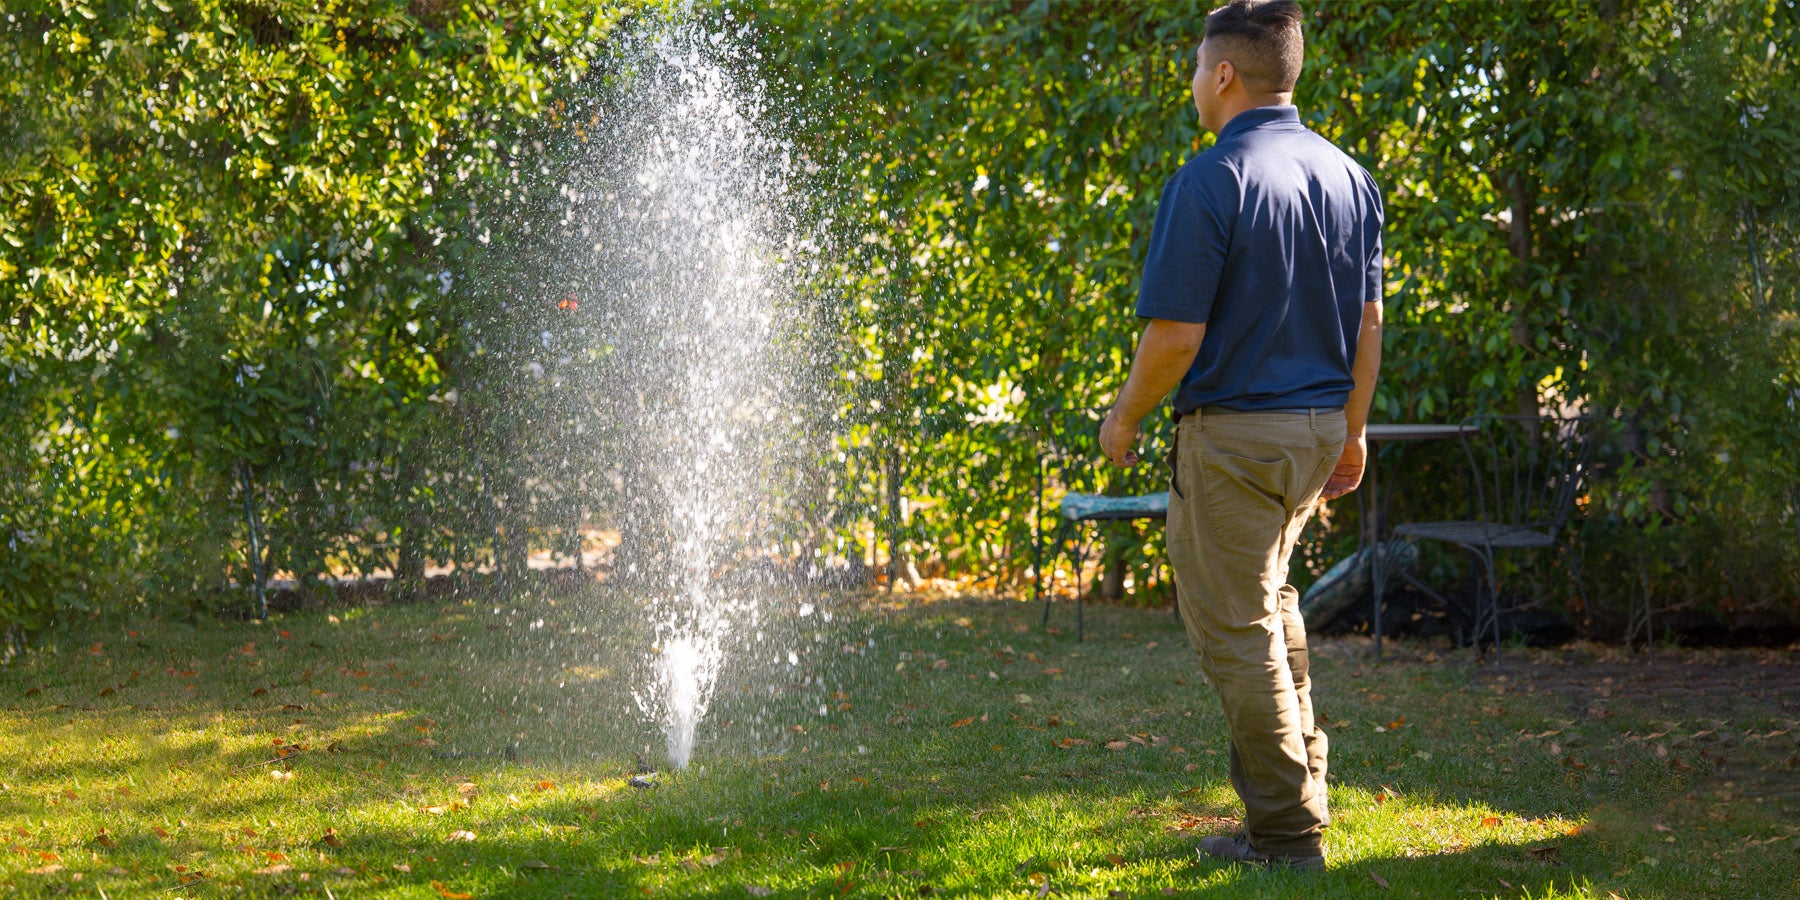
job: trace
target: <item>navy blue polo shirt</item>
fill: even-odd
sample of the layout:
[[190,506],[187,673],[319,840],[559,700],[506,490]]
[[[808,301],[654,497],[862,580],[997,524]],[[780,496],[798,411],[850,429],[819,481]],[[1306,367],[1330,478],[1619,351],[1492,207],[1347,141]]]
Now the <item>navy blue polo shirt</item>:
[[1202,346],[1175,395],[1175,410],[1184,415],[1203,405],[1245,410],[1343,407],[1354,384],[1352,370],[1364,303],[1382,300],[1382,198],[1371,175],[1336,147],[1302,126],[1294,106],[1270,106],[1245,111],[1228,122],[1211,149],[1187,162],[1163,188],[1135,311],[1139,317],[1207,324]]

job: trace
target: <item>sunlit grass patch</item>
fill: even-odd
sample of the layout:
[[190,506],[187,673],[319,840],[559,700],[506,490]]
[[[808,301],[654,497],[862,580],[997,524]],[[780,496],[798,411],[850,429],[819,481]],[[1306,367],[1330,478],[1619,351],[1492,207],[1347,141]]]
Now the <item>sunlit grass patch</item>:
[[1512,651],[1498,672],[1448,648],[1400,646],[1380,665],[1359,642],[1323,643],[1314,655],[1317,701],[1333,743],[1329,872],[1312,877],[1195,862],[1198,837],[1236,827],[1220,716],[1178,625],[1166,612],[1092,609],[1088,642],[1037,628],[1037,608],[1004,601],[920,603],[825,597],[835,620],[807,619],[796,659],[728,671],[690,770],[658,773],[653,788],[631,787],[640,753],[658,763],[661,737],[630,699],[642,666],[630,599],[600,592],[579,599],[284,616],[267,624],[143,622],[68,635],[0,671],[0,890],[12,895],[330,896],[1107,896],[1111,895],[1624,897],[1785,896],[1796,888],[1797,673],[1783,656],[1692,654],[1657,666],[1589,647],[1554,654]]

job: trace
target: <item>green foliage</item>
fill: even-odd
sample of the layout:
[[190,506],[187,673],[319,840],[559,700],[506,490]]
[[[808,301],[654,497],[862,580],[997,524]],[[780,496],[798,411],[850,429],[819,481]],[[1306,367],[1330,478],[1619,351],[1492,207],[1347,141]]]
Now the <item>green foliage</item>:
[[453,537],[423,525],[459,498],[424,473],[457,471],[434,436],[454,429],[451,360],[471,297],[452,288],[474,243],[467,198],[475,186],[509,175],[510,133],[581,75],[615,13],[534,3],[36,3],[7,13],[0,27],[0,94],[9,113],[0,135],[0,322],[0,420],[0,532],[10,548],[0,571],[0,625],[33,625],[96,598],[211,589],[243,557],[242,492],[266,512],[273,566],[302,574],[392,564],[395,544],[442,555]]
[[[513,2],[324,4],[36,2],[0,16],[0,541],[0,627],[33,627],[107,603],[201,596],[246,573],[245,499],[267,532],[267,567],[301,576],[384,568],[415,577],[431,559],[520,566],[526,549],[566,539],[570,524],[625,499],[609,467],[560,454],[580,428],[611,428],[580,401],[608,390],[606,351],[580,329],[604,298],[559,311],[553,262],[522,227],[586,126],[562,100],[594,89],[619,7]],[[1297,101],[1307,121],[1370,167],[1388,196],[1389,336],[1376,420],[1453,421],[1471,413],[1589,406],[1611,413],[1582,537],[1596,623],[1641,590],[1729,610],[1800,597],[1800,173],[1793,0],[1652,3],[1317,4],[1308,18],[1309,63]],[[1065,490],[1157,490],[1161,460],[1128,472],[1103,468],[1093,450],[1093,410],[1109,403],[1133,352],[1135,284],[1161,184],[1206,145],[1187,96],[1194,41],[1208,4],[818,4],[781,1],[734,6],[757,25],[770,90],[787,95],[796,150],[819,163],[837,235],[836,268],[811,289],[837,299],[840,452],[816,477],[805,552],[871,552],[870,538],[936,571],[1023,586]],[[1459,464],[1447,446],[1409,455],[1395,517],[1459,513]],[[1161,581],[1160,528],[1110,532],[1108,558],[1133,568],[1139,588]],[[1336,514],[1302,555],[1315,571],[1346,549],[1356,516]]]

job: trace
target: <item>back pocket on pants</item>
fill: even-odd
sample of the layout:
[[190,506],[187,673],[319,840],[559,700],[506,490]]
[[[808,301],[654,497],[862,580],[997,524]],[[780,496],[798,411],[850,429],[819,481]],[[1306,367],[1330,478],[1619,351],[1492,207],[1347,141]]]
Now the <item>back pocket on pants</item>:
[[1267,461],[1225,453],[1199,454],[1199,476],[1211,533],[1221,541],[1267,536],[1273,538],[1279,535],[1287,519],[1286,491],[1290,464],[1286,459]]

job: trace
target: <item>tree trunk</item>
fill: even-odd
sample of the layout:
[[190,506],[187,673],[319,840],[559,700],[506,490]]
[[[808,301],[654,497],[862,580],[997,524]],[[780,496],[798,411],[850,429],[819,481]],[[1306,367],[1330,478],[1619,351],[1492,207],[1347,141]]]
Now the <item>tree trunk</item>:
[[905,576],[909,584],[917,579],[905,554],[902,535],[905,525],[901,487],[902,483],[902,457],[897,441],[890,440],[888,451],[887,478],[887,488],[889,535],[889,586],[891,590]]
[[1100,592],[1101,599],[1112,602],[1120,602],[1124,596],[1124,584],[1128,566],[1122,556],[1115,556],[1106,563],[1102,578]]
[[[1535,203],[1528,176],[1521,170],[1513,170],[1504,177],[1505,187],[1509,200],[1511,222],[1508,244],[1515,263],[1516,289],[1512,312],[1511,334],[1515,343],[1528,357],[1534,350],[1529,312],[1532,286],[1530,264],[1533,255],[1532,215]],[[1517,414],[1531,416],[1539,415],[1539,401],[1536,384],[1528,380],[1516,386],[1514,407]]]

